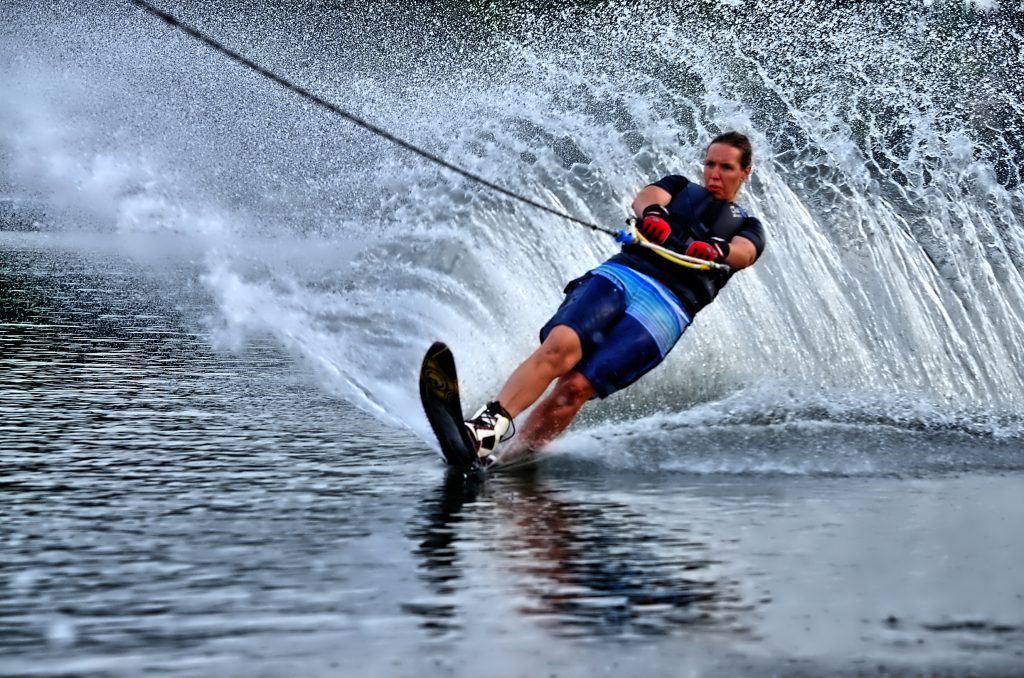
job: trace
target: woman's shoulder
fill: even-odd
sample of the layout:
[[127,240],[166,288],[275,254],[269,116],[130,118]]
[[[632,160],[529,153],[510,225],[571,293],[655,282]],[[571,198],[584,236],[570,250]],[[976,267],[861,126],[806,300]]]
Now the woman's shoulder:
[[684,176],[675,174],[670,174],[649,185],[662,188],[674,196],[691,184],[690,180]]

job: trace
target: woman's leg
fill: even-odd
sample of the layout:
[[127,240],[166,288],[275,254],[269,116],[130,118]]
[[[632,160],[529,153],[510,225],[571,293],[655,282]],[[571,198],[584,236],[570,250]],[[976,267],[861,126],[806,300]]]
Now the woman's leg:
[[553,381],[567,374],[580,360],[583,354],[580,340],[575,331],[565,325],[558,325],[553,328],[540,346],[514,371],[498,394],[497,399],[513,418],[532,405],[544,392]]
[[516,449],[525,449],[536,450],[554,439],[568,427],[586,402],[594,396],[596,392],[588,379],[580,372],[572,372],[560,378],[552,392],[530,413],[513,442],[514,446],[510,453],[514,454]]

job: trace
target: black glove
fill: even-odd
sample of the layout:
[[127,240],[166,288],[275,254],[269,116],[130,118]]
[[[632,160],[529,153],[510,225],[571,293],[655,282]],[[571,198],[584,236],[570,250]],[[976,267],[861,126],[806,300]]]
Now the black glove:
[[665,207],[656,203],[646,207],[643,211],[642,216],[637,225],[637,229],[647,240],[662,244],[666,241],[671,232],[671,228],[668,222],[669,213]]

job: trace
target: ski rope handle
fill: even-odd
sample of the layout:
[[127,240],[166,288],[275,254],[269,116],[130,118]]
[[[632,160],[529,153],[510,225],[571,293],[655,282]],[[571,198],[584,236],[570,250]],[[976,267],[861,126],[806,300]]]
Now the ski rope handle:
[[634,216],[625,220],[629,230],[621,229],[614,233],[615,240],[623,244],[634,244],[648,249],[677,265],[696,270],[716,270],[729,273],[732,269],[727,265],[681,254],[645,239],[635,228],[637,220]]

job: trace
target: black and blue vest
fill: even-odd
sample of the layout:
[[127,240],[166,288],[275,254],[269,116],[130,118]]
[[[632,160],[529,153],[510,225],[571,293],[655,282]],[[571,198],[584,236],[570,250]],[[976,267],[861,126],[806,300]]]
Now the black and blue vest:
[[[704,188],[679,175],[669,175],[652,184],[669,192],[673,196],[667,207],[671,232],[664,246],[683,255],[691,243],[698,240],[707,241],[714,236],[728,241],[737,235],[749,239],[755,246],[759,257],[765,247],[765,233],[761,222],[735,203],[716,199]],[[675,294],[692,315],[714,300],[733,274],[715,270],[701,271],[680,266],[641,245],[623,245],[622,251],[611,258],[611,262],[628,266],[661,282]]]

